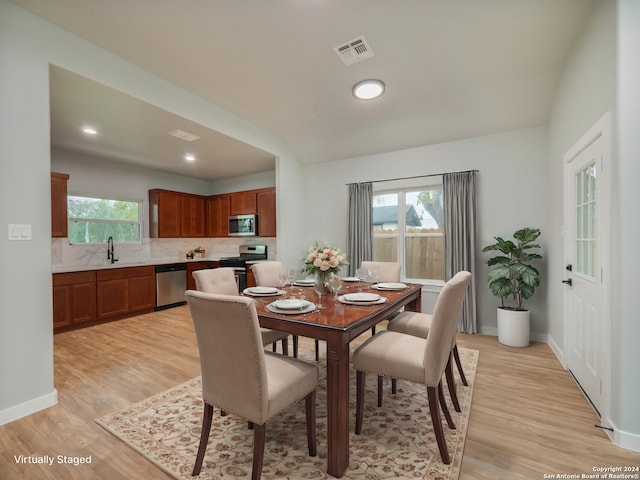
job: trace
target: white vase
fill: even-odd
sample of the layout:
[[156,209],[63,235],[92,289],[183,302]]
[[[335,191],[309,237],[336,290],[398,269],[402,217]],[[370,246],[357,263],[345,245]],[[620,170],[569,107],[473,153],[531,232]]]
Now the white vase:
[[528,310],[520,311],[497,308],[498,339],[501,344],[514,347],[525,347],[529,345],[530,313]]

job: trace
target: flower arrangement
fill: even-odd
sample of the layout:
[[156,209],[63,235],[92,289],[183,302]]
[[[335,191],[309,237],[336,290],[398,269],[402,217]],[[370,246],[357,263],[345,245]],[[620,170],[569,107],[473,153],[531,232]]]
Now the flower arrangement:
[[348,265],[346,257],[341,251],[340,249],[325,245],[321,247],[316,242],[316,245],[308,250],[308,254],[304,259],[304,266],[303,270],[307,273],[312,274],[327,275],[330,273],[338,273],[342,266]]

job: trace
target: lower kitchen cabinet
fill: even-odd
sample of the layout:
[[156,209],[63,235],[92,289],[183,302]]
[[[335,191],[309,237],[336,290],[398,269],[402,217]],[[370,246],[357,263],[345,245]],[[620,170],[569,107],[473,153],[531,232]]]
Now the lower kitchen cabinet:
[[97,316],[99,320],[117,317],[123,317],[133,313],[140,313],[154,310],[156,298],[155,291],[155,268],[151,266],[142,266],[101,270],[97,271]]
[[82,272],[61,273],[53,275],[53,323],[54,331],[67,327],[79,326],[93,322],[97,320],[96,295],[96,272],[92,271]]

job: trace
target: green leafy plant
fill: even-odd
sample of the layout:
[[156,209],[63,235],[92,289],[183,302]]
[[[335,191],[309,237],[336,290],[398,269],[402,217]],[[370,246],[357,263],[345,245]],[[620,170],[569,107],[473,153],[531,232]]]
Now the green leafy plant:
[[[501,298],[501,308],[523,311],[522,304],[523,300],[529,299],[540,284],[540,273],[530,262],[541,259],[542,255],[529,251],[541,247],[537,244],[532,243],[540,236],[540,229],[524,228],[516,231],[513,235],[515,242],[511,240],[506,240],[500,237],[494,237],[496,243],[485,247],[482,252],[497,251],[501,253],[487,260],[487,265],[494,268],[488,272],[488,285],[493,295]],[[506,297],[512,297],[515,302],[515,306],[505,306]]]

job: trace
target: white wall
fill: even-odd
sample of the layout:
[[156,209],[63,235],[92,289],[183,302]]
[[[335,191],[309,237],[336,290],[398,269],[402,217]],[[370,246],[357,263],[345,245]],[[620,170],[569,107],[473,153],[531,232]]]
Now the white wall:
[[[0,423],[4,423],[52,404],[56,401],[53,376],[50,210],[49,65],[54,64],[97,81],[154,105],[274,154],[280,166],[285,166],[293,180],[299,171],[298,162],[280,140],[250,124],[193,95],[45,22],[4,0],[0,0],[0,135],[0,226],[4,229],[9,223],[32,224],[32,241],[9,242],[6,236],[0,236],[0,248],[4,277],[11,280],[0,289],[0,301],[3,307],[0,331]],[[293,208],[279,218],[279,232],[298,231],[301,220],[302,208]],[[284,199],[279,201],[302,205],[300,198]],[[296,189],[282,189],[278,195],[299,193]],[[293,237],[286,242],[295,244],[299,237]]]
[[[475,272],[478,294],[478,321],[481,332],[495,334],[497,299],[490,294],[486,282],[486,255],[480,252],[483,246],[493,242],[493,235],[508,236],[521,227],[536,227],[542,230],[540,241],[544,252],[548,237],[555,234],[548,231],[546,189],[547,167],[547,141],[546,128],[541,127],[357,158],[325,164],[303,167],[304,186],[307,215],[304,232],[305,241],[309,247],[315,242],[328,242],[345,250],[347,242],[347,183],[389,179],[400,177],[435,174],[466,170],[478,170],[477,240],[477,263]],[[542,273],[542,285],[536,294],[526,305],[532,312],[532,330],[534,338],[545,337],[548,323],[544,306],[547,286],[545,261],[539,265]]]

